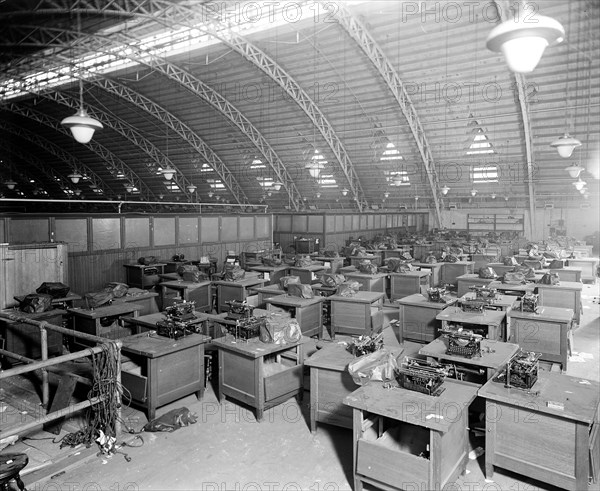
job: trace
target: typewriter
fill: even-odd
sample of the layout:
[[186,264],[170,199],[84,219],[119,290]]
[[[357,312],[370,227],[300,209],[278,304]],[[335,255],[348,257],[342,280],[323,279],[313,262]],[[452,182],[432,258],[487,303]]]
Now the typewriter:
[[479,334],[476,334],[472,331],[459,328],[455,329],[443,329],[439,331],[447,341],[447,347],[446,354],[452,354],[468,358],[472,358],[476,356],[481,356],[481,341],[483,336]]
[[247,319],[251,317],[253,313],[254,307],[249,305],[245,302],[241,302],[236,300],[224,302],[229,306],[229,310],[225,318],[229,320],[236,320]]
[[396,379],[400,386],[407,389],[433,396],[439,396],[445,389],[442,385],[444,380],[449,374],[449,368],[432,361],[423,360],[411,357],[406,357],[399,367],[395,371]]
[[521,311],[526,312],[531,312],[536,313],[537,311],[539,298],[538,294],[526,293],[521,300]]
[[522,349],[514,355],[507,364],[506,368],[497,375],[493,380],[497,382],[504,382],[506,387],[514,387],[527,390],[531,389],[537,380],[538,376],[540,353],[524,351]]
[[383,332],[379,332],[378,334],[371,336],[362,335],[352,340],[347,349],[351,353],[355,356],[360,356],[372,353],[377,351],[383,348]]
[[461,309],[465,312],[483,313],[485,309],[492,307],[494,298],[496,298],[497,290],[478,286],[470,286],[469,288],[474,294],[474,298],[461,299],[460,302]]
[[162,321],[157,322],[156,327],[157,334],[161,336],[177,340],[191,333],[195,333],[199,332],[199,327],[196,323],[196,318],[194,312],[195,302],[185,302],[173,304],[165,309],[165,313],[166,319]]
[[260,333],[261,326],[264,326],[266,321],[265,317],[259,317],[249,316],[251,317],[237,319],[233,325],[225,325],[227,331],[237,339],[248,340],[258,337]]
[[427,293],[428,295],[429,301],[439,303],[446,303],[445,295],[447,291],[445,287],[432,287],[427,289]]

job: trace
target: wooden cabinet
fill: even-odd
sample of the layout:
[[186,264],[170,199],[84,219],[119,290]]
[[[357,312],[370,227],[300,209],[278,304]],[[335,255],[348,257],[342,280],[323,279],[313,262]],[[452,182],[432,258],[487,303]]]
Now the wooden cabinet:
[[130,288],[128,292],[125,296],[113,299],[113,305],[124,303],[135,303],[141,307],[138,315],[145,315],[159,312],[159,308],[157,300],[160,295],[156,292],[134,288]]
[[130,286],[144,289],[147,288],[151,288],[158,284],[160,280],[159,275],[164,273],[165,263],[156,263],[151,265],[129,264],[125,264],[126,272],[126,283]]
[[357,272],[355,273],[348,273],[346,276],[347,279],[357,281],[361,286],[359,291],[364,291],[386,293],[386,281],[388,277],[387,273],[366,274]]
[[485,464],[486,478],[492,480],[495,466],[541,481],[561,489],[578,490],[592,489],[588,484],[588,477],[598,478],[599,466],[598,435],[600,395],[600,384],[594,380],[587,380],[540,370],[537,381],[529,391],[507,387],[490,379],[479,391],[479,395],[486,400],[486,435]]
[[336,333],[340,333],[354,335],[370,335],[372,330],[382,326],[383,320],[383,314],[382,310],[384,293],[378,292],[363,292],[359,291],[353,296],[349,297],[338,295],[333,295],[328,297],[331,307],[331,334],[334,338]]
[[536,284],[537,293],[539,294],[539,305],[543,306],[563,308],[572,310],[574,314],[574,322],[579,325],[581,317],[581,294],[583,287],[582,283],[574,282],[560,281],[558,285],[554,285]]
[[551,273],[555,273],[558,274],[560,281],[573,282],[582,282],[582,271],[580,268],[570,267],[562,267],[564,268],[552,269],[547,270]]
[[493,278],[489,279],[479,277],[478,274],[465,274],[457,277],[458,292],[457,295],[459,298],[470,291],[470,286],[481,287],[488,287],[490,283],[495,280]]
[[[24,356],[31,359],[41,359],[41,340],[39,328],[36,326],[0,317],[0,336],[4,341],[4,349],[16,354]],[[44,321],[50,324],[62,326],[66,311],[62,309],[53,309],[45,312],[35,313],[26,313],[11,309],[9,310],[4,310],[3,313],[16,315],[20,317],[41,322]],[[62,334],[47,328],[47,333],[48,355],[50,356],[62,354],[63,340]]]
[[195,302],[195,310],[202,312],[210,312],[212,309],[212,300],[211,281],[205,281],[197,282],[181,281],[167,281],[159,284],[161,295],[161,299],[162,311],[175,303],[184,301],[191,302]]
[[456,285],[458,277],[465,274],[474,273],[474,262],[470,261],[459,261],[454,263],[448,262],[444,262],[441,272],[441,281],[443,285],[447,284]]
[[[445,390],[437,397],[401,388],[385,389],[382,384],[374,383],[361,387],[344,399],[344,403],[353,408],[353,460],[354,490],[362,490],[363,482],[385,490],[416,489],[440,489],[453,482],[465,471],[468,460],[468,407],[477,395],[477,387],[446,381],[444,385]],[[452,418],[443,412],[452,407]]]
[[191,394],[195,394],[199,400],[203,397],[205,376],[204,365],[204,345],[210,338],[200,334],[190,334],[176,340],[154,334],[142,333],[122,339],[122,351],[124,358],[121,374],[121,380],[125,390],[124,399],[129,398],[132,403],[145,409],[149,421],[155,418],[156,409]]
[[269,266],[261,265],[259,266],[253,266],[249,268],[251,271],[255,271],[260,273],[265,281],[265,285],[279,285],[280,279],[285,276],[289,274],[289,270],[288,266]]
[[483,313],[465,312],[459,307],[448,307],[435,317],[442,322],[442,328],[457,327],[462,327],[468,330],[472,330],[488,339],[506,341],[506,313],[502,311],[484,310]]
[[582,257],[580,258],[574,258],[568,260],[568,266],[571,267],[580,268],[582,271],[582,281],[591,282],[595,283],[597,275],[597,271],[599,260],[598,258],[588,257]]
[[307,337],[316,336],[321,340],[323,333],[322,308],[323,297],[317,296],[308,299],[296,297],[285,294],[282,294],[266,299],[267,309],[270,311],[278,309],[284,310],[290,313],[292,317],[296,319],[300,327],[302,334]]
[[214,340],[213,344],[218,350],[219,361],[218,380],[218,395],[221,402],[228,397],[249,405],[255,408],[257,421],[261,421],[265,410],[279,404],[296,395],[302,396],[303,388],[303,340],[283,345],[262,343],[258,338],[251,339],[246,342],[238,342],[233,336],[228,335]]
[[541,359],[547,361],[561,363],[563,372],[567,370],[568,352],[568,337],[573,317],[572,309],[542,306],[538,308],[536,313],[530,312],[523,312],[518,309],[513,309],[508,313],[511,335],[509,341],[519,344],[524,350],[537,352],[542,354]]
[[217,302],[217,313],[229,312],[229,305],[226,303],[234,300],[242,302],[250,295],[252,287],[262,287],[266,283],[264,279],[257,277],[251,277],[236,281],[214,281],[213,284],[216,288]]
[[411,264],[418,268],[422,271],[430,271],[429,284],[430,287],[437,287],[441,285],[441,270],[444,263],[431,263],[415,262]]
[[413,294],[420,293],[427,290],[429,286],[429,281],[430,271],[425,270],[423,271],[411,271],[403,273],[389,273],[390,279],[390,296],[391,302]]
[[298,276],[300,279],[300,283],[310,285],[319,282],[320,280],[319,276],[326,271],[324,266],[320,265],[313,265],[305,267],[301,267],[291,266],[289,270],[289,274],[293,276]]
[[450,299],[446,302],[433,302],[429,301],[428,297],[419,293],[408,296],[396,301],[399,307],[399,342],[403,343],[406,338],[421,343],[428,343],[438,337],[438,331],[441,327],[441,321],[437,320],[436,316],[446,308],[456,303],[456,299]]

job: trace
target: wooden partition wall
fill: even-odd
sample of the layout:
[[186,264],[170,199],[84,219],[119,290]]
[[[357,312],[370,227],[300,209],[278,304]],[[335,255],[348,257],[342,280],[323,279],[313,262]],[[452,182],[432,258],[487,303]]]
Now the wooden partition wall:
[[123,215],[116,214],[98,216],[76,215],[16,217],[0,219],[0,226],[5,242],[12,244],[24,244],[58,242],[67,244],[69,261],[68,283],[72,291],[82,293],[99,290],[108,282],[126,282],[124,263],[135,263],[141,256],[154,256],[163,260],[170,260],[174,254],[184,254],[186,259],[198,259],[203,256],[215,257],[221,266],[229,250],[237,254],[244,252],[253,252],[272,248],[272,215],[266,215]]
[[273,240],[281,246],[284,252],[294,253],[294,239],[299,238],[313,238],[319,240],[319,249],[324,250],[332,250],[339,251],[350,238],[357,238],[361,236],[366,239],[370,239],[377,235],[401,231],[418,232],[424,232],[428,230],[429,214],[425,212],[399,213],[379,213],[357,214],[350,213],[344,214],[337,213],[327,214],[274,214],[274,221]]

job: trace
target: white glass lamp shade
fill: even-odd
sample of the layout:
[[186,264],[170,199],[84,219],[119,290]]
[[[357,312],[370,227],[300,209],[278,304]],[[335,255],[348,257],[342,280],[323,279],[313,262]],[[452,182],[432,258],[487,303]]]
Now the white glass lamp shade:
[[470,192],[471,196],[475,197],[477,195],[478,191],[476,189],[472,189]]
[[572,154],[575,148],[582,145],[580,141],[572,137],[567,133],[555,140],[549,145],[556,148],[560,156],[564,158],[569,158]]
[[522,73],[529,73],[533,71],[539,62],[547,46],[551,44],[563,42],[565,32],[563,26],[557,21],[549,17],[539,15],[535,16],[523,14],[515,18],[501,23],[490,32],[486,41],[487,48],[495,52],[502,52],[509,67],[513,72]]
[[92,138],[95,131],[103,128],[103,125],[98,121],[88,116],[82,106],[75,115],[64,118],[61,122],[61,124],[69,128],[71,131],[76,141],[84,144],[89,142]]
[[345,189],[342,189],[341,193],[343,196],[347,196],[347,195],[349,191],[347,188],[343,188]]
[[578,179],[578,180],[572,183],[577,190],[580,191],[585,187],[586,183],[586,182],[581,180],[581,178]]
[[418,201],[420,198],[420,196],[416,196],[414,197],[415,201]]
[[321,196],[321,193],[319,192],[317,192],[315,196],[318,200]]
[[390,193],[386,191],[385,193],[384,191],[384,196],[387,200],[388,197],[389,199]]
[[304,167],[308,169],[310,176],[317,179],[320,173],[324,168],[324,164],[318,162],[315,162],[308,164]]
[[166,168],[161,170],[160,173],[162,173],[164,178],[167,180],[171,180],[175,174],[176,172],[175,170],[169,167]]
[[82,177],[82,175],[76,172],[75,172],[71,174],[66,177],[69,177],[72,182],[72,183],[76,184],[79,183],[79,182]]
[[210,198],[212,198],[214,195],[215,194],[211,191],[209,191],[208,196]]
[[133,192],[134,186],[131,184],[126,184],[125,187],[126,191],[129,193]]
[[567,171],[569,173],[570,177],[575,179],[579,177],[584,168],[576,164],[574,165],[569,166],[563,170]]
[[271,186],[274,191],[279,191],[281,189],[282,185],[282,183],[277,181],[274,181]]
[[441,188],[441,191],[443,195],[447,195],[450,189],[451,188],[446,185]]
[[189,193],[194,193],[196,191],[197,187],[194,185],[192,184],[187,186],[187,189]]
[[5,184],[9,190],[14,190],[17,184],[18,183],[12,180],[8,180],[10,181],[6,181]]

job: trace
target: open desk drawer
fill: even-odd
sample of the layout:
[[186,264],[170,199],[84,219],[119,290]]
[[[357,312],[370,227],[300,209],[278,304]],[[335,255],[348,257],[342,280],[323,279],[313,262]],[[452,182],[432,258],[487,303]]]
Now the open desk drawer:
[[138,364],[133,360],[129,360],[122,363],[121,380],[122,385],[124,388],[124,398],[126,402],[130,397],[131,400],[140,403],[145,403],[147,399],[147,376],[143,372],[143,366]]
[[265,365],[264,380],[265,402],[268,402],[290,393],[298,391],[303,385],[303,365],[287,366],[283,363],[270,363]]

